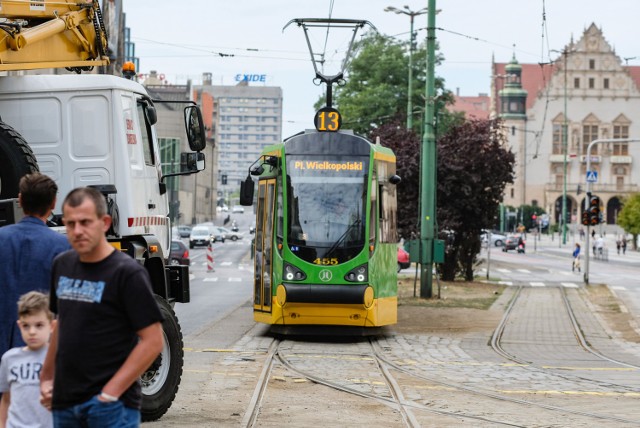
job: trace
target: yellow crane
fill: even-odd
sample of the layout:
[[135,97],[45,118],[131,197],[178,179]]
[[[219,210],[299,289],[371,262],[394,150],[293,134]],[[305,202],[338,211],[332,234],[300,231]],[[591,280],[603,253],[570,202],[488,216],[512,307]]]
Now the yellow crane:
[[45,1],[23,0],[0,0],[0,71],[64,68],[78,72],[91,70],[95,66],[108,65],[107,48],[107,37],[98,0],[65,0]]

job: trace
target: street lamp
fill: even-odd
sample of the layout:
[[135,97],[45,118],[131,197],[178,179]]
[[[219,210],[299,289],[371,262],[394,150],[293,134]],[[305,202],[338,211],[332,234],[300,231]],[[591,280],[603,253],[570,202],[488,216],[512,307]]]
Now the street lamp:
[[391,12],[398,14],[404,14],[410,16],[410,35],[409,58],[408,96],[407,109],[407,129],[412,129],[412,87],[413,73],[412,58],[414,43],[414,17],[427,13],[428,9],[426,7],[416,11],[411,11],[406,4],[403,9],[399,9],[392,6],[385,7],[384,11]]

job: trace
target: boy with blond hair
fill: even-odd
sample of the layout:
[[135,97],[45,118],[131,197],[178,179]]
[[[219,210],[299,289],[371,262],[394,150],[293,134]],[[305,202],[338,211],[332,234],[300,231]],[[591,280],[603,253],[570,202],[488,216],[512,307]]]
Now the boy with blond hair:
[[29,427],[49,428],[53,426],[52,414],[40,404],[40,373],[48,347],[49,339],[54,326],[53,315],[49,309],[49,303],[48,296],[40,292],[32,291],[21,296],[18,302],[18,319],[17,323],[23,340],[27,346],[10,349],[3,355],[0,364],[0,391],[2,395],[0,403],[0,428]]

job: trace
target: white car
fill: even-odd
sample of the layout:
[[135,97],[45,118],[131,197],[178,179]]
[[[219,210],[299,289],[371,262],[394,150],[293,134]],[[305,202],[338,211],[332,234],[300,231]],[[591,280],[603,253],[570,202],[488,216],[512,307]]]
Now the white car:
[[244,213],[245,211],[243,206],[239,205],[234,205],[232,209],[232,213]]
[[209,246],[212,240],[212,236],[210,230],[207,226],[195,226],[191,231],[189,242],[189,248],[192,249],[197,246]]

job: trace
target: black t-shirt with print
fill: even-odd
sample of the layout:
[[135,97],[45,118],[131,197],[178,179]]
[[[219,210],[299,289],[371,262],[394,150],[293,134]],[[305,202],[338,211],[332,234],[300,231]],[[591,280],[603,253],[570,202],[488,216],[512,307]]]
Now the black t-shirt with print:
[[[50,301],[51,310],[58,315],[58,343],[54,378],[53,409],[61,409],[83,403],[101,391],[103,387],[123,364],[137,342],[136,332],[163,319],[162,315],[153,295],[149,276],[145,268],[133,259],[119,251],[115,251],[102,261],[94,263],[84,263],[80,261],[77,253],[73,250],[60,254],[53,262]],[[120,398],[126,406],[140,409],[142,399],[140,383],[136,381]]]

